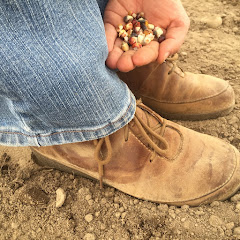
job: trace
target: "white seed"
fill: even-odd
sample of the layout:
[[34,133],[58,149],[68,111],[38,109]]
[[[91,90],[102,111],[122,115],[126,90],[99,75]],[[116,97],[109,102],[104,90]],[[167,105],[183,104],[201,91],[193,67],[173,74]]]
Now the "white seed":
[[147,25],[148,29],[153,30],[155,26],[152,24],[148,24],[148,27]]
[[137,14],[136,16],[136,13],[133,13],[132,16],[134,18],[136,18]]
[[144,38],[143,43],[143,45],[146,45],[150,43],[154,38],[153,34],[149,34]]
[[155,27],[154,32],[153,31],[154,35],[156,35],[157,38],[159,38],[163,33],[162,29],[159,27]]
[[138,31],[142,28],[140,27],[135,27],[134,30],[136,32],[140,32]]
[[56,206],[57,208],[62,207],[63,203],[64,204],[66,197],[66,193],[62,188],[58,188],[56,191]]
[[125,36],[124,39],[125,42],[128,42],[129,39],[128,36]]
[[140,34],[139,36],[138,34],[137,42],[143,44],[144,38],[145,38],[145,34]]
[[121,49],[125,52],[129,50],[129,46],[126,42],[122,42]]
[[124,25],[120,24],[118,26],[117,32],[121,32],[119,31],[123,30],[123,26]]

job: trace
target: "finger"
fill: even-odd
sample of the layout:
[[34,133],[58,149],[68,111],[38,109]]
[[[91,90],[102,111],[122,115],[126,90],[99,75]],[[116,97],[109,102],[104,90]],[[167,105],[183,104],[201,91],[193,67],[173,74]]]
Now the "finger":
[[179,51],[180,48],[182,44],[183,43],[189,27],[187,23],[181,26],[175,27],[170,27],[167,29],[166,36],[166,40],[161,43],[159,48],[159,52],[158,61],[160,63],[164,62],[167,57]]
[[116,69],[117,68],[117,64],[118,60],[121,56],[123,53],[123,49],[122,51],[121,46],[122,40],[118,38],[115,41],[112,51],[110,51],[106,60],[106,65],[110,68],[112,69]]
[[141,48],[136,51],[132,58],[133,64],[136,66],[141,66],[146,65],[156,60],[158,56],[159,50],[159,43],[156,41],[152,41],[147,45]]
[[133,62],[132,58],[136,52],[135,50],[128,50],[128,51],[123,53],[118,60],[117,65],[117,69],[122,72],[127,72],[132,70],[136,67],[135,66]]
[[104,24],[106,37],[108,47],[108,51],[111,52],[113,49],[115,40],[117,37],[117,32],[114,26],[108,23],[106,23]]

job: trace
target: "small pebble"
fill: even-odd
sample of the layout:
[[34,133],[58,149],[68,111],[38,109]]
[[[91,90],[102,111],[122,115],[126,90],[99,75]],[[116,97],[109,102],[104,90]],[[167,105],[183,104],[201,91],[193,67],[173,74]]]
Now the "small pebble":
[[221,204],[217,201],[215,201],[211,203],[210,206],[212,207],[216,207],[220,205]]
[[93,198],[92,197],[89,193],[88,195],[86,195],[85,199],[88,201]]
[[107,203],[107,199],[106,198],[102,198],[101,200],[101,204],[104,205]]
[[180,208],[185,211],[189,210],[189,205],[184,205]]
[[190,221],[188,220],[189,221],[185,221],[183,224],[183,228],[188,229],[190,229]]
[[138,199],[134,199],[133,203],[135,204],[133,205],[137,205],[139,202],[139,200]]
[[181,52],[180,55],[183,56],[187,56],[187,52]]
[[239,27],[234,27],[233,30],[234,33],[237,33],[239,29],[237,28]]
[[237,228],[234,228],[233,234],[236,235],[240,235],[240,227],[235,227]]
[[101,222],[100,228],[101,230],[105,230],[106,229],[106,225],[102,223]]
[[240,201],[240,194],[235,194],[237,195],[234,195],[231,199],[232,202],[235,202]]
[[96,238],[96,236],[95,235],[91,233],[88,233],[84,235],[83,240],[95,240]]
[[199,216],[201,216],[205,214],[204,211],[196,211],[195,214]]
[[240,203],[239,201],[236,205],[236,209],[240,210]]
[[228,122],[229,124],[233,125],[234,123],[238,123],[239,121],[238,117],[234,116],[232,116]]
[[211,215],[209,219],[209,222],[211,226],[216,227],[220,226],[224,223],[223,222],[218,216],[212,215]]
[[100,212],[98,211],[99,212],[95,212],[95,217],[96,217],[100,216]]
[[231,222],[226,224],[226,229],[230,230],[234,228],[235,225],[234,222]]
[[205,19],[206,25],[211,28],[217,28],[222,25],[222,18],[219,16],[212,16],[214,17],[209,17]]
[[62,207],[65,201],[66,197],[66,193],[62,188],[58,188],[56,191],[56,208]]
[[89,199],[91,200],[88,200],[88,203],[91,207],[94,203],[93,199]]
[[120,212],[116,212],[115,214],[116,218],[120,218],[121,214]]
[[124,208],[122,207],[120,207],[119,210],[122,214],[124,212]]
[[93,215],[92,214],[88,214],[85,216],[85,220],[89,223],[93,220]]

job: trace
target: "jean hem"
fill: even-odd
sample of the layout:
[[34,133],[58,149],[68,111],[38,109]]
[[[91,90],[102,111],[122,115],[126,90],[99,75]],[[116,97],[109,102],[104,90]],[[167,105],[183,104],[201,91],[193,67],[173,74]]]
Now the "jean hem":
[[110,135],[123,127],[130,122],[133,118],[135,113],[136,107],[136,101],[134,95],[130,92],[129,96],[130,96],[129,104],[126,111],[116,120],[105,125],[105,126],[99,128],[84,130],[80,129],[62,130],[56,131],[49,134],[36,134],[30,135],[19,132],[8,132],[0,131],[0,145],[20,147],[18,146],[47,146],[64,144],[78,142],[82,142],[102,138],[106,136]]

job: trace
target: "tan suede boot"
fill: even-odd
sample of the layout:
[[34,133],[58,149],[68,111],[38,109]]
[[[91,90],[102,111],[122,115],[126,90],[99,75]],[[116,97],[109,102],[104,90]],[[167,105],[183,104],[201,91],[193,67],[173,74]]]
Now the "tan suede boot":
[[36,147],[32,148],[36,161],[41,164],[57,168],[61,170],[72,172],[95,179],[99,179],[101,184],[103,183],[116,188],[123,192],[138,198],[160,203],[165,203],[179,206],[186,204],[193,206],[205,203],[209,203],[215,200],[223,200],[234,194],[240,188],[240,172],[239,159],[240,155],[237,149],[221,140],[210,136],[195,132],[179,125],[164,119],[147,107],[140,103],[137,107],[136,113],[134,118],[128,125],[111,135],[99,140],[85,142],[43,147]]
[[233,109],[235,101],[235,98],[233,90],[229,83],[221,79],[202,74],[195,74],[187,72],[184,73],[181,69],[176,66],[177,54],[172,58],[170,58],[162,64],[155,62],[142,67],[138,67],[127,73],[118,72],[118,76],[126,83],[137,98],[141,98],[144,104],[145,104],[161,115],[169,119],[196,120],[200,120],[218,117],[228,114]]

